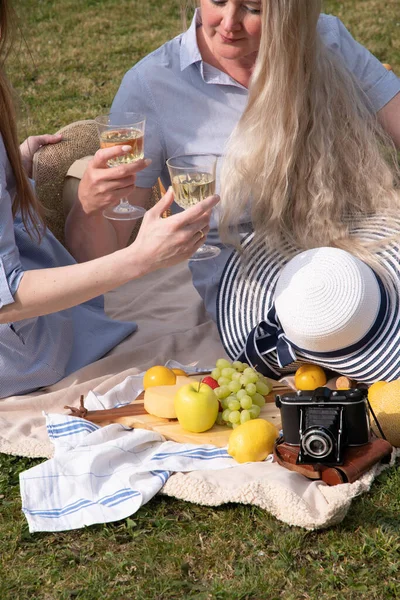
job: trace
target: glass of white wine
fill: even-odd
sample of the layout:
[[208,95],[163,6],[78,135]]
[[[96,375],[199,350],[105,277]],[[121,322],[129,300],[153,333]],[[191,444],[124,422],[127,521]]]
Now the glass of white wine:
[[[215,193],[216,181],[216,168],[218,157],[217,155],[203,154],[186,154],[172,157],[167,160],[167,164],[174,193],[175,201],[181,208],[186,209],[196,204],[202,200]],[[221,251],[218,247],[207,244],[204,244],[188,259],[194,261],[204,260],[216,257]]]
[[[124,164],[130,163],[144,157],[144,145],[145,117],[140,114],[128,112],[111,112],[108,114],[99,116],[95,118],[99,135],[101,148],[107,148],[118,145],[128,145],[132,148],[131,152],[114,158],[108,161],[108,167],[114,167]],[[146,211],[144,208],[131,205],[127,198],[121,198],[120,203],[116,206],[106,208],[102,214],[107,218],[113,220],[135,220],[143,217]]]

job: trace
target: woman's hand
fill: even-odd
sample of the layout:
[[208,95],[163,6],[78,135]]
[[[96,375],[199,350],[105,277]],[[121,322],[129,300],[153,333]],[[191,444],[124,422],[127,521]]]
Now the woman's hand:
[[48,144],[53,144],[58,143],[63,140],[61,134],[50,135],[52,134],[43,134],[45,135],[32,136],[28,137],[20,146],[20,151],[22,162],[24,169],[28,176],[28,177],[32,177],[32,170],[33,156],[39,149],[41,147]]
[[135,240],[130,247],[133,252],[133,258],[143,267],[143,273],[174,265],[190,257],[204,242],[209,229],[209,225],[212,209],[220,200],[218,195],[211,196],[182,212],[167,218],[162,218],[163,212],[167,210],[174,200],[172,187],[167,192],[157,204],[145,214],[141,227]]
[[79,185],[78,196],[83,212],[89,216],[101,215],[104,209],[111,205],[116,205],[122,197],[127,197],[134,189],[136,177],[136,173],[144,169],[151,163],[151,159],[139,159],[131,163],[109,168],[107,164],[108,160],[126,154],[131,151],[131,146],[114,146],[110,148],[102,149],[98,150],[90,162]]

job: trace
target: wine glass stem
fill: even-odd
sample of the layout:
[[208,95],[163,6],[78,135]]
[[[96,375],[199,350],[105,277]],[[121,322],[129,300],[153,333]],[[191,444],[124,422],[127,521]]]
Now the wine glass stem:
[[119,202],[120,207],[126,208],[131,206],[127,198],[124,197],[120,199],[120,204]]

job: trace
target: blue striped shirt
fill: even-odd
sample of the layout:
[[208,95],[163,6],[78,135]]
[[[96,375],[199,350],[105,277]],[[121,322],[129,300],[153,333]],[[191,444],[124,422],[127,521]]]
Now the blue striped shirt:
[[[227,140],[238,121],[247,103],[248,90],[227,74],[203,62],[197,43],[196,30],[201,24],[201,16],[198,8],[188,30],[165,44],[133,66],[125,75],[113,103],[112,110],[141,112],[146,115],[145,155],[152,159],[152,164],[137,175],[137,186],[145,188],[153,187],[159,176],[166,188],[171,184],[165,160],[174,155],[189,153],[203,153],[222,154]],[[400,91],[400,80],[383,66],[366,48],[356,42],[337,17],[321,14],[317,28],[324,44],[336,54],[359,81],[362,89],[377,112]],[[204,300],[207,310],[215,320],[216,294],[221,271],[229,254],[225,248],[218,258],[190,263],[194,284]],[[218,233],[218,213],[214,210],[207,242],[221,246]],[[246,222],[246,215],[242,215],[242,221]],[[181,210],[175,206],[174,211]]]

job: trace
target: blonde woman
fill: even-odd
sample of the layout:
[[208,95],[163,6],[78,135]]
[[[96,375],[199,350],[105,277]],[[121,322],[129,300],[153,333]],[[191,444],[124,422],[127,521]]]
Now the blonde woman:
[[[295,72],[295,81],[291,77],[296,68],[297,41],[301,49],[309,25],[304,19],[312,10],[314,35],[332,59],[342,66],[342,71],[353,75],[352,80],[372,110],[400,148],[400,80],[356,41],[336,17],[320,14],[321,1],[315,0],[200,0],[191,25],[187,31],[168,42],[138,63],[125,75],[113,104],[113,109],[141,111],[147,115],[145,147],[152,164],[137,175],[133,203],[144,205],[158,176],[167,187],[170,180],[165,161],[174,154],[199,152],[223,154],[226,143],[247,105],[250,81],[256,69],[256,86],[252,95],[253,103],[260,89],[261,62],[256,63],[260,46],[262,56],[268,55],[270,63],[264,66],[262,85],[265,93],[256,106],[266,122],[261,131],[253,119],[253,128],[245,133],[241,149],[257,159],[254,165],[258,165],[267,152],[272,153],[277,142],[285,144],[283,127],[276,122],[275,111],[283,118],[282,111],[290,112],[292,104],[296,115],[299,111],[297,85],[306,85]],[[194,283],[205,301],[208,311],[215,316],[215,302],[220,272],[229,252],[221,244],[218,232],[218,215],[213,214],[208,241],[224,248],[217,259],[191,264]],[[68,245],[85,255],[85,249],[77,249],[84,239],[89,246],[91,241],[82,235],[91,222],[98,220],[102,207],[82,193],[75,216],[71,215]],[[232,213],[244,223],[250,219],[242,209],[248,195],[247,191],[238,204],[230,203]],[[101,186],[104,171],[98,171],[93,186]],[[258,166],[251,169],[252,177],[257,179],[260,173]],[[108,243],[101,250],[108,253],[116,247]],[[325,74],[321,84],[329,87],[329,75]],[[257,146],[261,154],[254,150],[254,135],[258,139]],[[267,108],[263,99],[268,92],[270,100]],[[330,121],[330,112],[325,110],[326,121]],[[315,148],[314,156],[317,162],[319,148]],[[241,133],[247,128],[242,120]],[[102,219],[102,227],[111,226]],[[237,134],[237,146],[241,144]],[[323,109],[322,99],[319,106]]]
[[[29,144],[18,145],[11,90],[2,67],[7,53],[10,21],[13,15],[9,1],[2,0],[0,7],[0,280],[0,397],[25,393],[56,382],[64,376],[100,358],[136,329],[136,323],[111,320],[105,313],[102,294],[133,279],[156,269],[177,263],[188,257],[200,246],[203,235],[200,230],[207,232],[211,209],[218,201],[217,197],[208,198],[198,205],[170,219],[161,219],[162,212],[171,204],[173,197],[169,192],[145,217],[136,241],[131,246],[79,265],[49,231],[45,228],[38,203],[28,179],[33,150],[40,144],[59,141],[56,136],[42,136],[31,138]],[[105,168],[108,159],[125,151],[111,148],[97,153],[82,184],[88,188],[92,170],[101,168],[108,173],[113,170],[113,188],[123,187],[127,177],[131,178],[135,175],[130,171]]]
[[[220,224],[221,237],[236,246],[220,273],[216,308],[219,331],[226,351],[231,358],[244,360],[275,379],[294,371],[304,362],[312,362],[360,382],[397,379],[400,374],[399,332],[400,312],[400,175],[395,146],[379,121],[369,98],[356,79],[321,40],[319,26],[321,2],[317,0],[262,0],[262,35],[249,93],[248,104],[229,141],[222,177],[222,214]],[[252,231],[244,238],[239,235],[237,216],[245,210],[249,213]]]
[[232,239],[228,231],[237,224],[237,215],[246,209],[250,211],[252,227],[258,240],[263,240],[272,248],[284,242],[302,249],[333,245],[351,250],[356,248],[356,241],[348,235],[364,217],[382,213],[393,214],[397,223],[400,207],[398,162],[393,142],[380,123],[399,101],[400,93],[377,115],[370,97],[336,54],[324,44],[319,31],[321,0],[262,0],[263,29],[258,57],[254,70],[248,104],[230,139],[224,164],[222,189],[223,197],[220,230],[223,239]]
[[[236,246],[220,273],[216,310],[219,331],[227,353],[232,357],[245,356],[249,363],[275,378],[295,371],[301,362],[314,362],[358,381],[369,383],[398,378],[400,370],[398,335],[400,296],[400,176],[396,150],[392,140],[383,129],[359,83],[323,44],[318,31],[320,1],[280,0],[274,3],[263,0],[264,27],[247,106],[229,142],[222,178],[222,214],[220,224],[221,237]],[[243,240],[238,233],[237,212],[249,210],[252,231]],[[274,114],[273,125],[267,115]]]

